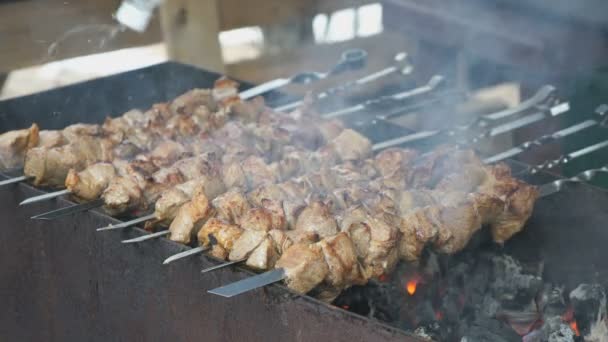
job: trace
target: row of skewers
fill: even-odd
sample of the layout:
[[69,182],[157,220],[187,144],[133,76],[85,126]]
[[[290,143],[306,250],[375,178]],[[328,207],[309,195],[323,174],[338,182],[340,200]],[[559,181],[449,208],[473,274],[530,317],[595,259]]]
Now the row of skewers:
[[[82,202],[97,201],[111,216],[136,215],[154,208],[154,212],[129,223],[105,227],[99,230],[118,229],[146,221],[146,229],[170,228],[128,242],[135,242],[166,235],[173,241],[189,244],[196,239],[200,246],[166,261],[205,252],[228,262],[215,268],[241,263],[258,270],[275,270],[260,283],[285,279],[291,289],[303,293],[314,289],[321,299],[330,300],[346,287],[388,274],[399,260],[416,261],[426,247],[445,253],[454,253],[464,248],[472,235],[484,225],[489,225],[495,241],[501,243],[520,230],[529,216],[538,193],[535,188],[513,178],[505,165],[486,166],[469,150],[441,148],[422,156],[411,150],[388,149],[371,158],[372,151],[392,146],[385,143],[372,146],[368,139],[334,121],[315,121],[315,116],[304,107],[288,115],[279,114],[266,108],[261,100],[241,101],[237,95],[236,83],[220,79],[213,90],[193,90],[166,104],[157,105],[148,111],[131,111],[102,125],[73,125],[61,131],[40,131],[34,124],[30,129],[6,133],[0,137],[0,152],[6,168],[23,166],[25,178],[40,186],[66,187],[52,196],[67,194]],[[229,287],[213,292],[224,295],[239,293]]]

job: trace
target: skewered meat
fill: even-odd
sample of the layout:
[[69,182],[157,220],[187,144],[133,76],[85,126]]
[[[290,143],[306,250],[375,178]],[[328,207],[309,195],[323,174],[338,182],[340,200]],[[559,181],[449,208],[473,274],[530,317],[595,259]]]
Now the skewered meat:
[[237,161],[233,161],[226,164],[224,164],[222,171],[222,180],[226,186],[226,187],[231,188],[239,187],[242,188],[247,188],[247,180],[244,172],[241,166],[241,163]]
[[366,280],[362,276],[356,252],[356,249],[352,241],[345,232],[340,232],[334,236],[324,239],[319,242],[329,271],[324,281],[331,286],[338,289],[343,289],[352,285],[360,285],[365,284]]
[[24,167],[24,175],[34,177],[33,184],[39,186],[63,186],[68,172],[71,169],[81,170],[87,165],[99,161],[110,161],[112,156],[111,146],[107,140],[101,140],[82,136],[77,143],[72,143],[58,147],[51,148],[43,147],[32,148],[27,152]]
[[39,141],[39,128],[35,123],[30,128],[26,129],[10,131],[0,135],[0,169],[6,170],[23,166],[26,151],[38,145]]
[[262,242],[253,250],[247,259],[246,265],[254,269],[263,270],[272,269],[279,257],[277,250],[271,237],[266,236]]
[[200,226],[206,219],[210,217],[213,211],[207,198],[204,193],[199,193],[192,198],[192,200],[183,205],[179,210],[175,218],[172,222],[169,228],[170,232],[170,240],[186,244],[190,243],[191,239],[191,235],[194,231],[194,227]]
[[501,212],[498,216],[495,216],[495,220],[490,223],[490,227],[494,241],[501,244],[512,237],[513,235],[522,230],[526,222],[532,214],[534,204],[539,194],[536,188],[522,182],[518,182],[518,189],[507,197],[505,210]]
[[243,161],[242,165],[242,169],[245,176],[247,180],[249,187],[252,188],[268,183],[274,183],[278,180],[277,175],[278,171],[276,163],[274,166],[266,164],[262,158],[255,156],[251,156]]
[[240,220],[244,213],[250,209],[250,205],[246,197],[242,191],[237,188],[233,188],[212,200],[212,204],[218,214],[218,217],[232,223],[239,224]]
[[122,177],[118,177],[113,179],[101,195],[104,201],[104,209],[111,215],[117,215],[125,212],[140,205],[143,198],[143,194],[140,185],[131,177],[126,176]]
[[321,237],[331,236],[336,234],[338,231],[338,227],[335,219],[331,213],[328,206],[324,203],[318,201],[314,201],[304,208],[297,219],[295,229],[301,231],[305,231],[317,233]]
[[234,243],[231,251],[228,258],[232,261],[241,260],[249,256],[262,242],[267,237],[267,233],[265,231],[255,230],[245,230]]
[[267,232],[272,229],[272,218],[270,212],[263,208],[252,208],[246,211],[239,221],[239,225],[244,229],[249,230],[255,230]]
[[350,129],[345,129],[335,138],[331,142],[332,146],[343,161],[363,159],[371,154],[371,142],[366,137]]
[[96,163],[78,173],[75,169],[70,169],[66,178],[65,183],[66,188],[76,197],[81,200],[88,201],[93,200],[99,197],[109,184],[112,179],[116,176],[116,171],[114,165],[107,163]]
[[231,224],[227,222],[214,217],[206,221],[197,234],[197,238],[200,244],[204,246],[212,245],[212,237],[218,245],[228,251],[233,249],[234,244],[243,233],[243,229],[236,225]]
[[275,267],[284,269],[286,277],[285,281],[289,288],[299,293],[307,293],[321,283],[328,276],[329,269],[324,257],[321,246],[316,243],[312,244],[306,243],[296,243],[286,250],[275,264]]
[[396,148],[392,148],[390,149],[384,150],[377,155],[374,159],[375,163],[375,167],[382,176],[386,177],[393,174],[399,170],[407,169],[408,166],[413,164],[414,161],[417,156],[417,152],[413,150]]

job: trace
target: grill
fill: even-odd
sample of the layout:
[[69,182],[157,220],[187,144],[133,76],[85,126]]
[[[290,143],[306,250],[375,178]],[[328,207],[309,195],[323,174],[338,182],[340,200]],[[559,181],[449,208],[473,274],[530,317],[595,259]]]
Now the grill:
[[[418,341],[422,339],[394,326],[320,302],[310,297],[297,295],[277,284],[229,299],[209,295],[205,291],[247,277],[253,273],[241,268],[226,268],[203,276],[199,275],[200,268],[215,265],[209,258],[198,257],[166,267],[161,264],[163,258],[189,248],[164,239],[126,247],[119,241],[146,233],[138,228],[107,234],[96,233],[95,228],[119,221],[95,210],[50,221],[31,221],[32,215],[69,205],[64,199],[16,209],[20,201],[43,192],[25,184],[0,190],[0,215],[6,220],[0,236],[1,293],[5,296],[5,314],[0,319],[3,336],[10,336],[12,340],[179,340],[240,341],[246,336],[250,341],[285,340],[353,340]],[[146,108],[152,103],[168,100],[194,87],[210,87],[219,75],[174,63],[160,65],[0,103],[0,132],[20,128],[36,122],[46,129],[59,129],[76,122],[101,122],[106,115],[122,113],[131,108]],[[603,242],[608,234],[602,227],[608,216],[602,209],[608,205],[608,196],[604,191],[584,184],[567,185],[559,193],[540,199],[526,229],[506,244],[505,251],[523,260],[543,260],[545,279],[572,287],[583,282],[607,281],[602,271],[608,258]],[[398,138],[414,133],[381,118],[354,116],[347,121],[375,142]],[[547,165],[534,168],[516,161],[510,161],[515,174],[526,174],[525,179],[533,184],[543,184],[556,179],[556,175],[543,172]],[[439,138],[455,132],[445,129],[433,133]],[[268,99],[289,102],[276,94],[270,94]],[[488,135],[466,137],[468,142]],[[548,109],[531,106],[541,114]],[[426,140],[418,145],[424,149]]]

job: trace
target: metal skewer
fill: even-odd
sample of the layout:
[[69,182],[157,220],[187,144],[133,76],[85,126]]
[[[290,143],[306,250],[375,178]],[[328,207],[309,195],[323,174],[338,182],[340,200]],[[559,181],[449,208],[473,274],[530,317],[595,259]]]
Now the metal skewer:
[[173,255],[164,260],[163,263],[165,265],[180,259],[188,257],[194,255],[201,254],[211,249],[210,247],[205,246],[199,246]]
[[[400,73],[404,75],[412,74],[413,67],[409,61],[407,53],[401,52],[395,55],[393,65],[358,79],[353,82],[349,82],[335,87],[330,88],[316,95],[314,100],[317,101],[338,93],[344,92],[352,88],[358,87],[396,73]],[[304,101],[300,100],[274,108],[275,111],[283,112],[292,110],[302,105]]]
[[591,169],[581,172],[575,176],[569,178],[559,179],[549,183],[543,185],[539,187],[539,197],[545,197],[563,190],[564,186],[569,183],[585,183],[589,182],[594,179],[597,174],[608,173],[608,164],[599,168]]
[[289,78],[280,78],[266,82],[239,93],[241,99],[246,100],[270,91],[275,90],[286,85],[295,83],[302,84],[307,84],[336,75],[337,75],[349,70],[354,70],[362,68],[365,64],[367,59],[367,52],[360,49],[346,50],[341,56],[341,58],[333,68],[326,72],[301,72]]
[[[484,159],[484,163],[493,163],[510,158],[536,147],[544,145],[548,143],[554,142],[589,128],[597,126],[606,127],[605,118],[601,121],[593,119],[586,120],[579,123],[560,130],[553,133],[544,135],[536,139],[525,142],[508,150],[505,151]],[[595,110],[595,114],[603,118],[608,111],[608,105],[602,104]]]
[[282,280],[286,278],[285,270],[281,268],[279,268],[262,273],[221,287],[210,290],[207,292],[209,293],[228,298],[250,291],[254,289],[268,285]]
[[146,235],[145,235],[135,238],[121,241],[125,244],[136,243],[164,236],[171,234],[169,230],[164,230],[158,232]]
[[555,159],[543,162],[543,163],[530,167],[526,171],[532,174],[535,174],[541,171],[553,168],[557,166],[567,164],[573,160],[581,157],[601,149],[608,147],[608,140],[604,140],[604,141],[585,147],[570,153],[565,154]]
[[155,218],[155,216],[152,212],[152,214],[147,215],[128,221],[117,224],[111,224],[105,227],[97,228],[97,231],[103,231],[110,230],[123,229],[125,228],[134,226],[138,224]]
[[17,177],[9,178],[9,179],[2,181],[0,181],[0,186],[8,185],[10,184],[19,183],[27,180],[32,178],[33,177],[23,176],[19,176]]
[[21,204],[18,205],[24,205],[38,202],[55,198],[71,193],[68,189],[63,189],[65,190],[61,190],[37,196],[31,197],[19,203]]
[[226,262],[220,264],[201,270],[201,273],[206,273],[220,269],[225,268],[230,266],[239,264],[246,261],[248,259],[244,258],[239,260]]
[[73,214],[99,207],[101,207],[104,203],[103,199],[99,199],[89,202],[70,206],[62,208],[41,214],[37,215],[31,217],[31,219],[46,220],[50,220]]
[[420,87],[413,89],[397,93],[392,95],[382,96],[350,107],[327,113],[321,115],[322,118],[329,119],[335,118],[362,111],[372,106],[393,101],[401,101],[431,92],[438,88],[444,81],[443,77],[439,75],[434,75],[426,84]]

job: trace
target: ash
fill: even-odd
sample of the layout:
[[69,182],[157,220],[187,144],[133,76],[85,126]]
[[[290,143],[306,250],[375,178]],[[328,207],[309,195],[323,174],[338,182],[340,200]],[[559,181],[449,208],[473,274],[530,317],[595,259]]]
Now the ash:
[[[449,257],[427,253],[419,265],[401,265],[391,278],[371,283],[364,287],[352,287],[335,300],[334,304],[365,316],[382,321],[411,332],[424,340],[472,342],[484,341],[507,342],[513,341],[536,342],[573,342],[577,341],[608,342],[608,328],[606,284],[581,284],[574,288],[567,288],[561,284],[555,284],[543,277],[543,263],[538,261],[525,263],[495,247],[468,251]],[[410,294],[412,281],[416,284],[414,293]]]

